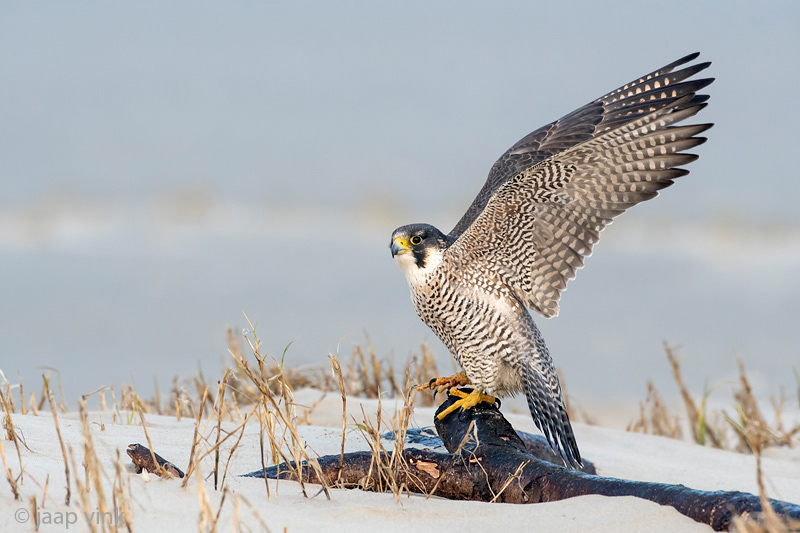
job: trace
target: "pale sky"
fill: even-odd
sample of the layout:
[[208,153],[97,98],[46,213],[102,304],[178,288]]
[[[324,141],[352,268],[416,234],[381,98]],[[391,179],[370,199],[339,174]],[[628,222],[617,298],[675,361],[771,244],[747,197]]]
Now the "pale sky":
[[776,205],[791,211],[798,188],[791,176],[798,108],[794,103],[800,73],[800,5],[796,2],[684,2],[639,2],[373,2],[197,3],[6,3],[0,26],[0,59],[4,81],[0,90],[0,169],[5,189],[0,205],[34,201],[55,191],[120,198],[146,196],[164,188],[202,185],[228,197],[345,204],[370,192],[392,195],[402,205],[420,202],[427,208],[469,202],[495,158],[525,133],[634,78],[695,50],[715,64],[708,73],[720,79],[710,90],[713,102],[702,118],[718,123],[693,170],[711,169],[667,209],[701,211],[723,199],[731,208],[773,212]]

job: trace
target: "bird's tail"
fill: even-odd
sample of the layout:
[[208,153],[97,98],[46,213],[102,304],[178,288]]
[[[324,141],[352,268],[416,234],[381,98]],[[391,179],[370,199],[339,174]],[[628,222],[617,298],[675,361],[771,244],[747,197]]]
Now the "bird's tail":
[[524,389],[528,405],[534,421],[554,449],[558,450],[567,465],[576,469],[582,466],[581,457],[568,416],[557,374],[550,360],[546,348],[537,361],[530,357],[523,363],[524,369]]

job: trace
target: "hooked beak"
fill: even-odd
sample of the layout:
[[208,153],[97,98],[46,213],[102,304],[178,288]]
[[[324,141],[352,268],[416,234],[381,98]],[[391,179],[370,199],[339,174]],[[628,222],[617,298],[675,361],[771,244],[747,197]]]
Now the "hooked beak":
[[396,237],[392,242],[390,247],[393,258],[394,257],[408,252],[409,250],[408,242],[404,238],[400,237]]

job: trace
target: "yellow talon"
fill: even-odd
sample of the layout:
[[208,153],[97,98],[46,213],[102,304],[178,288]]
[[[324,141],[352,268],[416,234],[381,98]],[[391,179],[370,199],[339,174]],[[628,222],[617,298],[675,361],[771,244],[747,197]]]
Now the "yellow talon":
[[462,371],[454,375],[447,377],[441,377],[433,379],[426,385],[420,385],[416,387],[416,391],[430,390],[437,389],[437,393],[440,393],[452,387],[467,385],[472,384],[464,371]]
[[451,389],[448,394],[462,398],[456,401],[442,412],[437,415],[437,419],[441,420],[447,415],[459,408],[465,410],[473,407],[482,402],[491,403],[496,403],[496,398],[492,396],[484,394],[481,390],[476,389],[469,393],[464,392],[458,389]]

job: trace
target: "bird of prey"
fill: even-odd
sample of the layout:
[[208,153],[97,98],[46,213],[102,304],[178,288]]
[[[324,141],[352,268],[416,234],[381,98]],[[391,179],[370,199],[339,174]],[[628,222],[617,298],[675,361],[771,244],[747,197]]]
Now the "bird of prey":
[[[698,156],[684,152],[707,141],[699,135],[713,124],[677,125],[705,108],[709,95],[696,94],[714,79],[690,79],[711,64],[701,62],[688,66],[699,54],[690,54],[607,94],[522,138],[495,162],[481,191],[448,235],[428,224],[412,224],[397,228],[391,236],[391,253],[406,276],[416,312],[445,344],[464,371],[453,376],[431,380],[430,388],[449,389],[449,393],[460,397],[440,418],[459,408],[464,409],[523,391],[536,425],[569,466],[577,468],[582,464],[553,361],[527,307],[548,318],[558,315],[560,295],[591,252],[603,228],[632,205],[654,197],[688,171],[679,167],[695,160]],[[472,385],[469,393],[456,388],[461,385]]]

